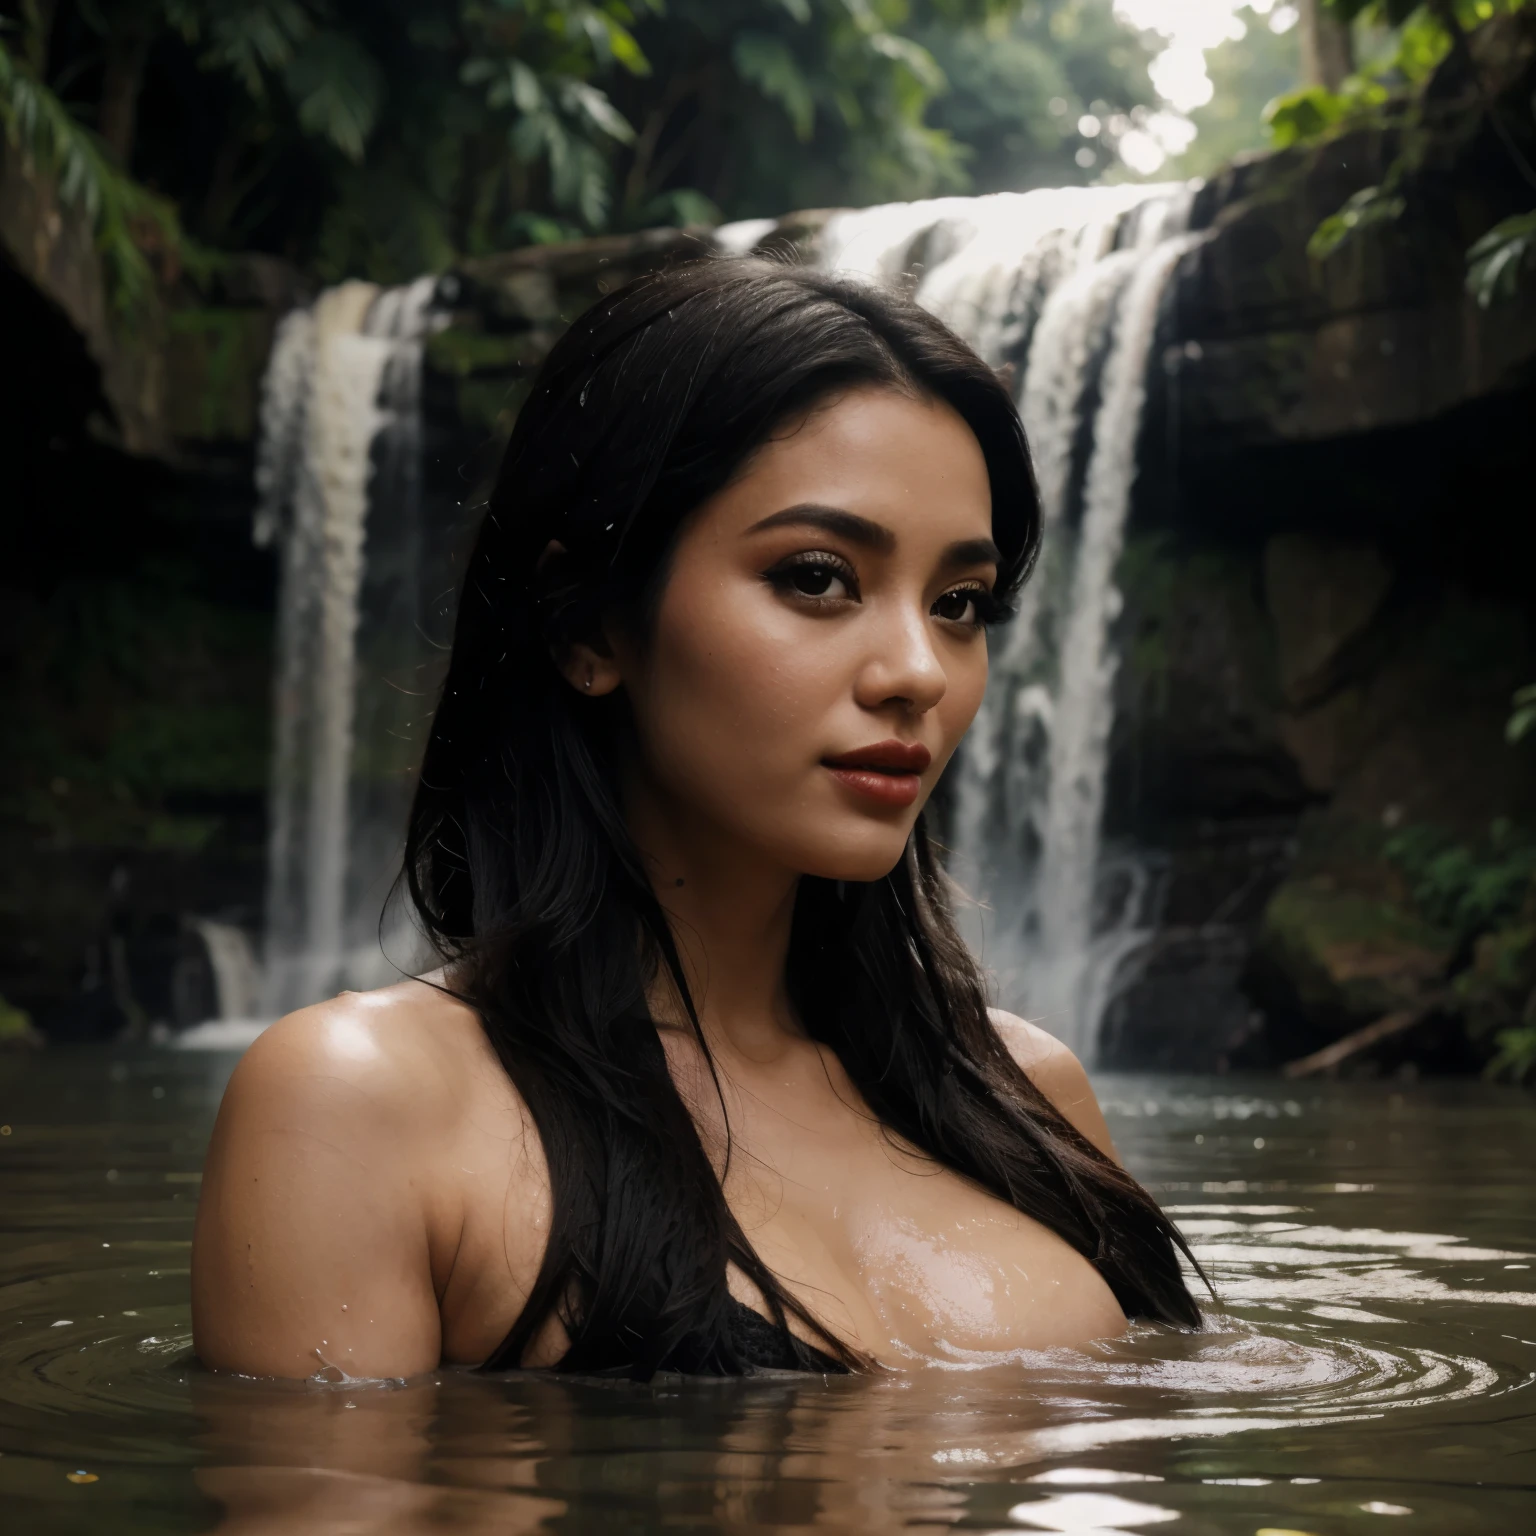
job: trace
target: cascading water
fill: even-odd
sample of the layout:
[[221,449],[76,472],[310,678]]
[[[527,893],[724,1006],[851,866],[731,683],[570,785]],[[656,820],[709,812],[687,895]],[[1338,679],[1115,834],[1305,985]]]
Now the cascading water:
[[1000,1001],[1040,1020],[1084,1057],[1093,1057],[1103,1012],[1147,933],[1148,872],[1133,859],[1104,857],[1100,839],[1116,659],[1111,630],[1121,602],[1113,580],[1133,486],[1148,367],[1164,292],[1179,261],[1199,238],[1187,234],[1191,186],[1065,189],[884,207],[835,215],[822,233],[817,265],[905,286],[996,366],[1013,368],[1041,488],[1046,532],[1040,570],[1025,591],[1019,615],[993,654],[993,680],[958,767],[952,831],[952,871],[979,902],[964,914],[969,937],[996,978]]
[[[1100,838],[1115,662],[1111,631],[1120,601],[1113,581],[1135,474],[1147,366],[1166,284],[1195,237],[1185,234],[1191,188],[1126,186],[1051,190],[888,206],[833,216],[812,258],[818,266],[903,286],[1015,379],[1040,481],[1047,534],[1039,570],[993,656],[994,679],[958,766],[951,833],[953,871],[980,900],[964,917],[1003,1002],[1040,1020],[1088,1058],[1117,979],[1147,934],[1148,871],[1134,858],[1104,856]],[[423,615],[445,585],[444,528],[425,533],[421,491],[420,353],[433,324],[433,279],[394,290],[344,283],[282,323],[264,386],[257,540],[278,540],[282,558],[266,937],[260,1011],[267,1018],[336,991],[390,980],[413,946],[406,930],[379,939],[379,914],[398,860],[414,751],[411,726],[431,691]],[[759,220],[717,232],[722,251],[744,252],[773,226]]]
[[410,940],[380,946],[379,917],[399,858],[413,752],[407,741],[424,655],[420,484],[422,452],[419,401],[422,345],[431,328],[435,279],[388,291],[355,281],[327,291],[310,307],[288,315],[279,329],[264,386],[255,537],[280,544],[281,565],[262,1009],[267,1018],[349,987],[375,986],[398,975],[384,952],[409,956]]

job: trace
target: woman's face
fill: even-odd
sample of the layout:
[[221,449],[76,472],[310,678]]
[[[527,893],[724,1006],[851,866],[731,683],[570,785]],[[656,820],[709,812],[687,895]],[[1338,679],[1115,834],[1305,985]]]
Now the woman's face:
[[595,658],[594,693],[622,684],[631,701],[639,746],[625,790],[643,848],[662,827],[679,858],[750,855],[800,874],[859,881],[879,879],[898,862],[917,815],[978,709],[988,675],[985,632],[999,556],[991,537],[991,494],[982,450],[959,414],[941,402],[868,386],[846,392],[775,435],[739,476],[684,524],[652,629],[642,645],[612,636],[613,658]]

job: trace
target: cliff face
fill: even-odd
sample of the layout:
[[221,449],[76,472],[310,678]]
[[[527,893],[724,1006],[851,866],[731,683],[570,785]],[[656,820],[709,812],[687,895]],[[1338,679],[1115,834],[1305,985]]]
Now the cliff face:
[[[1480,308],[1465,292],[1466,248],[1488,228],[1536,201],[1478,95],[1481,89],[1527,159],[1536,158],[1536,25],[1525,15],[1475,35],[1480,87],[1453,58],[1430,85],[1420,121],[1401,131],[1364,132],[1235,164],[1203,191],[1195,217],[1212,235],[1185,265],[1166,321],[1162,374],[1143,446],[1138,529],[1120,573],[1127,598],[1110,822],[1162,848],[1169,883],[1163,926],[1144,977],[1111,1018],[1111,1047],[1125,1063],[1267,1062],[1293,1058],[1386,1015],[1422,1021],[1374,1051],[1376,1062],[1475,1063],[1516,992],[1466,980],[1484,935],[1519,925],[1522,828],[1536,815],[1533,749],[1505,739],[1513,690],[1536,677],[1531,574],[1536,568],[1536,299],[1528,284],[1516,300]],[[1403,156],[1402,215],[1367,226],[1326,262],[1307,256],[1307,236],[1351,196],[1384,180]],[[1463,899],[1477,882],[1505,892],[1477,917]]]
[[[1483,847],[1492,822],[1536,819],[1532,749],[1503,739],[1511,691],[1536,679],[1531,572],[1536,569],[1536,299],[1529,284],[1516,300],[1481,309],[1464,293],[1465,251],[1490,226],[1533,201],[1460,64],[1449,63],[1431,87],[1419,128],[1358,131],[1319,146],[1245,158],[1203,189],[1194,219],[1211,236],[1182,266],[1162,323],[1130,544],[1119,576],[1126,597],[1108,828],[1153,850],[1165,887],[1162,924],[1138,982],[1112,1011],[1106,1045],[1112,1061],[1200,1067],[1286,1059],[1377,1017],[1453,990],[1468,1017],[1518,1014],[1509,926],[1474,934],[1422,897],[1425,837]],[[15,856],[0,907],[0,992],[47,1014],[77,990],[85,934],[128,933],[122,878],[173,928],[177,910],[257,909],[266,696],[256,677],[267,653],[272,568],[245,545],[258,378],[275,318],[303,294],[294,273],[258,258],[231,265],[205,293],[170,284],[141,332],[129,336],[106,307],[90,243],[16,161],[0,161],[0,304],[24,320],[47,370],[26,385],[8,368],[15,421],[26,420],[24,511],[55,521],[46,551],[14,583],[14,655],[47,650],[67,673],[90,563],[157,636],[173,611],[183,628],[155,675],[91,684],[119,702],[94,712],[17,662],[7,708],[39,723],[9,774],[1,820]],[[533,372],[567,321],[601,292],[656,265],[710,249],[707,233],[664,230],[467,261],[438,282],[447,325],[429,341],[425,363],[426,489],[449,528],[486,480]],[[227,675],[229,687],[219,753],[113,769],[99,787],[101,814],[77,815],[81,763],[132,728],[122,687],[167,718],[197,719]],[[1535,160],[1536,17],[1518,16],[1475,35],[1482,89]],[[1402,217],[1369,225],[1327,262],[1306,255],[1310,232],[1408,152]],[[764,242],[782,251],[811,246],[825,215],[806,212],[778,221]],[[147,572],[132,527],[183,562],[179,606],[165,603],[165,562]],[[56,895],[42,917],[25,892],[38,881]]]

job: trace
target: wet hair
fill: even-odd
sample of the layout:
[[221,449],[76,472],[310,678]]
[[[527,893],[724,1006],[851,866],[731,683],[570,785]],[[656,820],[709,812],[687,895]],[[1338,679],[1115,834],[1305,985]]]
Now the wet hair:
[[[716,259],[683,265],[618,288],[578,318],[550,353],[517,420],[464,580],[445,688],[430,734],[407,835],[406,880],[421,921],[448,965],[449,988],[471,1006],[538,1128],[552,1184],[552,1223],[541,1268],[516,1325],[485,1365],[512,1368],[553,1313],[570,1338],[559,1369],[647,1376],[659,1368],[732,1375],[747,1367],[732,1339],[728,1263],[756,1283],[776,1324],[792,1318],[850,1368],[866,1363],[818,1324],[759,1258],[725,1202],[720,1180],[671,1077],[645,994],[664,967],[709,1061],[674,939],[621,813],[615,759],[628,708],[621,692],[593,700],[571,688],[555,661],[617,611],[646,620],[685,519],[735,477],[773,432],[846,389],[880,386],[947,403],[970,426],[989,474],[1001,601],[1017,595],[1039,548],[1040,508],[1023,429],[1007,387],[960,339],[914,303],[875,286],[754,259]],[[1127,1314],[1197,1327],[1200,1315],[1180,1270],[1181,1237],[1147,1192],[1068,1123],[1018,1066],[989,1018],[979,969],[955,931],[937,855],[921,818],[897,867],[872,883],[800,879],[787,964],[788,991],[807,1034],[832,1049],[871,1110],[890,1131],[1059,1235],[1098,1268]]]

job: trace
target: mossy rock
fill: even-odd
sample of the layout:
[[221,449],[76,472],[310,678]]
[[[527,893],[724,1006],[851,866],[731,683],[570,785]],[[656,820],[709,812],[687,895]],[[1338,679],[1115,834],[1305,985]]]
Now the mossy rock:
[[1262,960],[1285,982],[1302,1014],[1314,1024],[1341,1032],[1416,1004],[1442,982],[1454,953],[1454,938],[1429,924],[1408,909],[1378,895],[1344,886],[1332,875],[1322,874],[1286,881],[1273,896],[1264,916],[1259,944]]
[[500,439],[508,436],[518,413],[531,388],[531,378],[527,376],[508,379],[504,376],[469,377],[460,381],[456,394],[459,421]]
[[0,1050],[34,1047],[42,1043],[42,1037],[34,1026],[31,1017],[27,1012],[8,1003],[4,997],[0,995]]
[[514,374],[539,365],[548,351],[549,338],[541,333],[528,331],[509,333],[485,332],[466,326],[456,325],[430,336],[425,349],[425,364],[433,371],[459,378],[488,374]]
[[1470,1034],[1479,1039],[1492,1037],[1497,1032],[1518,1027],[1527,1018],[1536,999],[1536,924],[1524,922],[1481,936],[1474,946],[1472,965],[1456,980],[1455,995]]
[[200,307],[175,311],[169,316],[166,357],[166,420],[173,437],[189,442],[248,442],[256,433],[260,383],[271,345],[274,326],[273,313],[262,308]]

